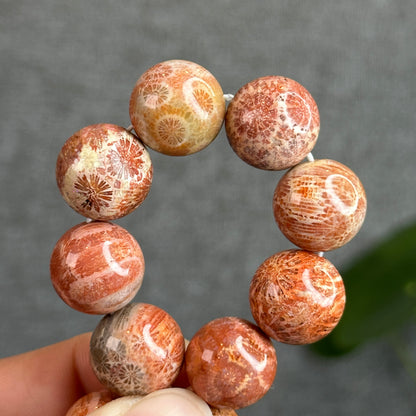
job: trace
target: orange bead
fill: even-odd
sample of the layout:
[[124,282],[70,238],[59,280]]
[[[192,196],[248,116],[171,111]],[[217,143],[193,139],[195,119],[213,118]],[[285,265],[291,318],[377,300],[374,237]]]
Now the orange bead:
[[143,255],[140,246],[130,233],[120,226],[105,222],[81,223],[66,232],[55,245],[50,262],[50,270],[52,283],[59,296],[71,307],[81,312],[93,314],[105,314],[121,308],[127,304],[136,294],[142,283],[145,267]]
[[314,146],[318,137],[320,126],[320,120],[317,105],[309,92],[301,85],[295,81],[285,77],[277,76],[266,76],[252,81],[241,88],[228,106],[225,121],[226,133],[231,146],[238,156],[247,163],[258,168],[268,170],[280,170],[292,167],[304,159]]
[[229,408],[224,408],[220,409],[210,406],[210,409],[212,413],[212,416],[238,416],[236,412],[233,409]]
[[152,180],[152,165],[149,154],[141,142],[133,135],[123,128],[112,124],[98,124],[83,128],[68,139],[62,148],[57,159],[56,174],[58,187],[65,201],[76,211],[85,217],[97,220],[110,220],[119,218],[128,214],[140,205],[144,200],[149,192]]
[[68,411],[65,416],[86,416],[104,405],[112,400],[112,396],[110,392],[106,391],[100,392],[93,392],[86,395],[82,397],[74,403]]
[[132,395],[145,395],[157,390],[169,387],[178,374],[184,357],[184,340],[181,330],[176,322],[167,312],[153,305],[141,303],[132,303],[112,314],[106,315],[100,322],[92,334],[90,346],[92,367],[99,380],[111,391],[119,396]]
[[314,253],[300,250],[288,250],[276,254],[265,260],[255,273],[250,288],[250,304],[253,317],[262,330],[273,339],[290,344],[307,344],[315,342],[326,336],[338,323],[342,315],[345,304],[345,291],[342,279],[335,267],[326,259]]
[[233,317],[224,317],[212,321],[201,328],[191,340],[186,351],[185,362],[189,381],[194,392],[211,406],[221,408],[225,407],[236,409],[251,405],[265,395],[274,381],[277,365],[276,353],[270,340],[259,328],[245,320]]
[[170,60],[158,64],[147,70],[138,80],[131,94],[129,111],[132,124],[136,132],[142,141],[153,149],[164,154],[181,156],[191,154],[201,150],[210,144],[217,135],[222,125],[225,112],[225,102],[221,86],[210,72],[196,63],[180,60]]
[[364,221],[366,210],[366,197],[364,188],[359,179],[349,168],[338,162],[332,160],[325,159],[299,164],[286,173],[279,182],[274,193],[273,204],[274,216],[281,231],[289,240],[300,248],[312,251],[329,251],[340,247],[347,243],[356,235]]

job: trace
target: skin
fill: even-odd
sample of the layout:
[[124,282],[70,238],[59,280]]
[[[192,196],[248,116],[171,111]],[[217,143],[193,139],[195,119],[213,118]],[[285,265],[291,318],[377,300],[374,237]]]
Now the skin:
[[62,416],[76,400],[85,394],[104,389],[95,376],[89,363],[89,341],[92,334],[86,333],[62,342],[33,351],[0,360],[0,402],[5,406],[2,413],[6,416],[29,414],[35,416],[41,415]]

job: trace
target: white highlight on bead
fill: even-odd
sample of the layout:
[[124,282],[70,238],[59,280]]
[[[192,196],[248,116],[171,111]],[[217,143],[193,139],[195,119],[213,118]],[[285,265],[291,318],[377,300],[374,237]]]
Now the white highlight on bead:
[[120,343],[121,342],[120,339],[117,338],[113,336],[110,336],[107,341],[106,344],[106,348],[112,351],[116,351],[117,350]]
[[167,354],[165,350],[158,346],[154,341],[150,333],[151,324],[146,324],[143,329],[143,337],[146,344],[153,353],[157,356],[162,359],[165,359]]
[[259,361],[255,358],[244,348],[243,341],[243,337],[240,335],[236,340],[236,347],[243,357],[256,371],[261,372],[264,370],[267,364],[267,354],[261,362]]
[[306,157],[309,162],[314,162],[315,159],[314,158],[312,153],[310,151]]
[[320,257],[324,257],[324,252],[322,251],[315,253]]
[[206,89],[205,91],[212,96],[215,94],[211,87],[207,82],[200,78],[196,77],[192,77],[184,82],[182,89],[182,91],[186,101],[192,108],[198,116],[202,119],[206,119],[209,117],[209,113],[201,107],[199,103],[195,97],[195,87],[194,83],[198,83],[203,85]]
[[111,270],[121,276],[127,276],[129,272],[129,268],[125,268],[121,267],[119,263],[112,257],[109,246],[113,243],[109,241],[105,241],[102,249],[103,255],[109,266]]
[[208,349],[205,349],[203,352],[201,357],[202,359],[203,360],[207,362],[211,362],[213,355],[213,351]]
[[[346,216],[352,215],[356,211],[358,204],[359,200],[359,196],[357,191],[353,183],[346,177],[342,175],[338,174],[332,174],[327,177],[325,183],[325,188],[327,191],[333,204],[339,211],[341,213]],[[351,186],[354,192],[355,196],[354,200],[352,201],[352,205],[348,205],[339,198],[337,191],[338,186],[334,184],[335,177],[348,182]]]
[[75,269],[76,266],[79,258],[80,253],[76,253],[70,252],[66,257],[65,262],[66,260],[66,263],[70,269]]
[[335,284],[331,276],[324,270],[321,270],[329,277],[332,284],[332,296],[325,296],[321,293],[314,287],[310,278],[310,272],[306,268],[302,274],[302,280],[307,290],[307,294],[311,296],[314,301],[323,307],[327,307],[333,304],[334,300],[335,300],[336,294]]
[[[292,128],[294,133],[304,135],[310,128],[313,119],[312,115],[312,111],[308,102],[300,95],[296,93],[292,92],[287,92],[279,94],[279,99],[277,105],[279,109],[279,113],[285,115],[289,123],[289,127]],[[309,112],[309,117],[306,126],[298,125],[289,114],[288,109],[287,100],[289,96],[293,97],[294,96],[302,102],[304,106]]]
[[234,95],[232,94],[224,94],[223,96],[225,101],[228,102],[232,101],[232,100],[234,97]]

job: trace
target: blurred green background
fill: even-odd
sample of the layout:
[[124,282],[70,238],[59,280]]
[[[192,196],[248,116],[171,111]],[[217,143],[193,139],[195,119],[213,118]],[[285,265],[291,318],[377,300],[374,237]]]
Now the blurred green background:
[[415,266],[416,242],[416,222],[394,233],[377,244],[341,272],[345,284],[348,301],[341,321],[331,334],[319,342],[312,345],[312,350],[320,354],[334,357],[348,353],[352,350],[366,343],[380,339],[386,339],[395,351],[406,369],[416,382],[416,352],[406,336],[406,330],[414,331],[416,324],[416,270]]

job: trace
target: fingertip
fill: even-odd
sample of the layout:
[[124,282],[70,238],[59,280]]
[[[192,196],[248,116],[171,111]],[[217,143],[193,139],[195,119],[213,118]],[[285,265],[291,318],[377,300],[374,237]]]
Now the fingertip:
[[200,398],[195,394],[189,390],[178,388],[168,388],[151,393],[140,401],[129,410],[124,416],[161,416],[169,414],[171,416],[181,416],[185,415],[190,416],[212,416],[212,413],[208,405]]
[[89,332],[75,336],[72,340],[74,347],[73,351],[74,367],[79,379],[79,381],[85,392],[92,392],[107,389],[97,378],[92,368],[90,360],[90,341],[92,333]]

